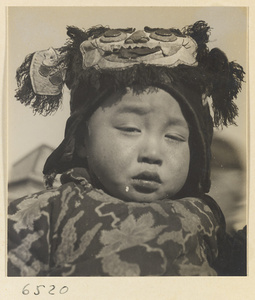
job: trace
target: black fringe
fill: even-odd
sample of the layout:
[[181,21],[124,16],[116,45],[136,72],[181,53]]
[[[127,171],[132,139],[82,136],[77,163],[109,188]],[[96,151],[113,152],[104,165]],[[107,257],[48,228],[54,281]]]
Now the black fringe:
[[245,73],[242,66],[234,62],[230,62],[229,67],[231,76],[229,81],[230,85],[229,84],[230,96],[232,98],[237,98],[237,94],[241,91],[242,87],[242,82],[244,81],[244,77]]
[[244,79],[244,73],[243,69],[239,64],[232,62],[229,63],[225,53],[218,49],[216,47],[210,51],[207,61],[206,69],[209,73],[208,76],[211,77],[211,91],[210,96],[212,96],[213,104],[212,104],[214,112],[214,125],[218,127],[219,126],[227,126],[232,124],[236,124],[234,120],[238,113],[238,109],[237,105],[233,101],[237,96],[241,89],[241,84]]
[[24,61],[21,66],[17,69],[16,74],[17,86],[19,87],[16,89],[16,93],[15,97],[22,103],[26,105],[29,105],[34,97],[34,93],[32,87],[29,71],[30,71],[30,67],[31,63],[34,53],[27,55]]

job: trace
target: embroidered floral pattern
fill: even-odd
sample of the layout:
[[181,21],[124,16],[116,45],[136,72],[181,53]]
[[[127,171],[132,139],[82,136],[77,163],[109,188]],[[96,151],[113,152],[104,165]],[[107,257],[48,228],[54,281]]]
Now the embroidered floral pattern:
[[46,206],[47,206],[49,199],[60,194],[59,193],[58,191],[52,191],[45,194],[34,195],[30,198],[25,198],[21,203],[17,205],[18,210],[14,215],[10,215],[8,219],[15,221],[14,229],[15,229],[18,234],[21,229],[26,229],[33,230],[33,222],[41,217],[41,209]]
[[166,226],[161,226],[153,227],[154,223],[154,219],[150,213],[142,215],[138,220],[135,220],[134,216],[130,215],[120,224],[119,229],[114,229],[110,231],[102,230],[100,241],[105,245],[102,249],[98,256],[98,257],[102,257],[130,247],[144,243],[151,240],[156,237],[158,233],[162,231]]
[[[217,233],[218,225],[211,211],[200,199],[192,198],[186,198],[173,201],[168,200],[151,203],[124,202],[106,194],[101,190],[93,189],[77,171],[69,171],[65,176],[65,184],[55,190],[44,191],[18,200],[11,203],[9,221],[9,259],[8,276],[98,276],[107,275],[114,276],[199,275],[217,275],[210,265],[217,255]],[[210,264],[208,259],[210,255]]]

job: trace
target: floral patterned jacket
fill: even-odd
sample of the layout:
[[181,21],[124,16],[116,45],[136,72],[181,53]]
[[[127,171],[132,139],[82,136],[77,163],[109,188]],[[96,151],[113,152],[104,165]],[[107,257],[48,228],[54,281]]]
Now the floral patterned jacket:
[[59,188],[43,191],[12,202],[9,208],[8,276],[148,276],[163,275],[167,276],[188,275],[218,275],[213,267],[218,255],[218,247],[217,234],[220,229],[219,222],[210,208],[202,199],[194,198],[185,198],[177,200],[169,200],[147,203],[124,202],[108,195],[101,190],[94,189],[86,179],[82,169],[74,169],[61,176],[63,184]]

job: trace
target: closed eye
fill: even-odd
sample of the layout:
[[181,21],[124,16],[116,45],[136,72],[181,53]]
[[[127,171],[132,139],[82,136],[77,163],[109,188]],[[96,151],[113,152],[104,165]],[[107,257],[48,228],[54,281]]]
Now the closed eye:
[[170,141],[176,141],[183,142],[187,140],[182,136],[176,135],[165,135],[165,139],[169,140]]
[[117,127],[118,130],[128,133],[140,133],[141,131],[141,130],[135,127]]

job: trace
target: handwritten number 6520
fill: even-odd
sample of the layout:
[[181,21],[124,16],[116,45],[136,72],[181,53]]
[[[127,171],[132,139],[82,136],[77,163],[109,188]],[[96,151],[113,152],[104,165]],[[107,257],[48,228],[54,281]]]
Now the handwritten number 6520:
[[[42,289],[43,287],[45,291],[47,291],[45,285],[37,285],[36,287],[36,291],[32,294],[36,295],[40,295],[42,293]],[[51,295],[56,295],[57,293],[58,292],[53,292],[56,288],[56,286],[55,285],[51,285],[50,284],[48,293]],[[31,284],[28,284],[23,287],[22,292],[23,295],[29,295],[30,293],[30,289],[29,291],[28,286]],[[69,288],[66,286],[62,286],[59,291],[58,293],[60,294],[64,294],[68,292]]]

